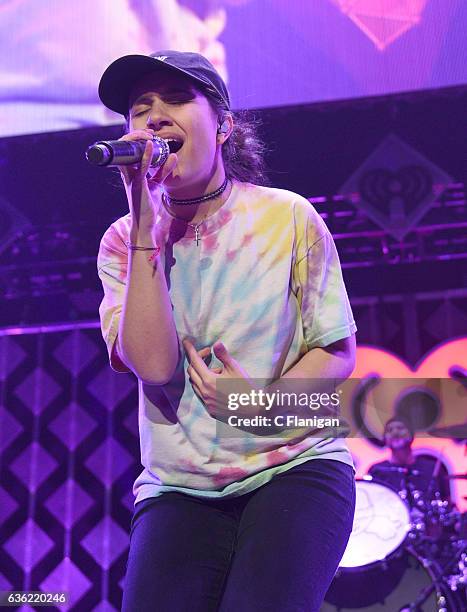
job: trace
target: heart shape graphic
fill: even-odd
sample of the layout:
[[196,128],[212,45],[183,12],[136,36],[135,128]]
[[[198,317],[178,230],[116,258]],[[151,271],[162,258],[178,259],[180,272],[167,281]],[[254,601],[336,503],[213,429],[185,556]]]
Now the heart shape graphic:
[[376,2],[372,0],[332,0],[340,9],[346,15],[364,32],[380,51],[384,51],[390,44],[420,22],[427,0],[380,0]]
[[[425,390],[437,398],[441,409],[433,424],[435,428],[450,426],[467,422],[467,407],[465,383],[459,380],[467,371],[467,337],[446,342],[436,347],[421,360],[415,368],[411,368],[399,357],[381,348],[362,346],[357,347],[357,363],[347,390],[356,391],[362,380],[367,380],[373,377],[382,381],[385,393],[378,399],[377,393],[378,383],[372,389],[375,395],[364,415],[365,426],[376,436],[381,438],[385,421],[395,414],[394,409],[398,404],[402,395],[410,393],[412,389]],[[466,471],[467,465],[465,445],[447,438],[432,437],[427,433],[422,437],[417,435],[412,446],[416,452],[426,452],[437,456],[441,453],[442,458],[451,473],[462,473]],[[373,464],[388,458],[388,454],[363,437],[354,437],[347,440],[356,464],[358,478],[362,478]],[[467,480],[451,480],[453,498],[460,510],[467,509],[467,503],[463,498],[467,493]],[[378,412],[372,410],[373,405],[378,405]]]

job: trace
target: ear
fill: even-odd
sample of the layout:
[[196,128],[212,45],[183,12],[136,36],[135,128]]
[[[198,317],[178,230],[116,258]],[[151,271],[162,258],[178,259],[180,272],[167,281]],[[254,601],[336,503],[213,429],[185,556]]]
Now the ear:
[[233,128],[233,119],[231,114],[224,115],[224,117],[218,127],[217,132],[217,144],[223,145],[231,135]]

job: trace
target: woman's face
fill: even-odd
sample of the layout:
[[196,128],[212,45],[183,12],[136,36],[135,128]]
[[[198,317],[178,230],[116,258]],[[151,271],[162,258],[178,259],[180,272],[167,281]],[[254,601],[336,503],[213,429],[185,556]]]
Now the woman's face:
[[178,164],[164,182],[169,192],[176,192],[180,188],[186,193],[192,190],[195,196],[201,194],[212,181],[225,178],[220,145],[217,142],[218,119],[207,98],[197,91],[190,80],[180,75],[164,72],[152,74],[142,78],[132,90],[130,98],[129,121],[130,130],[151,128],[156,135],[166,139],[171,138],[177,140],[182,146],[177,152]]

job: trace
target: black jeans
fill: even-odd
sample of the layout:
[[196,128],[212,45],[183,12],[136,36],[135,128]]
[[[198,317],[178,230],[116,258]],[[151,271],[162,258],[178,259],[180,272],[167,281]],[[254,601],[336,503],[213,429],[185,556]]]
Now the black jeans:
[[268,483],[248,494],[225,500],[205,500],[179,493],[165,493],[158,497],[144,500],[136,505],[132,524],[129,555],[122,610],[126,612],[318,612],[344,551],[352,528],[355,500],[354,474],[351,467],[335,460],[312,459],[276,476]]

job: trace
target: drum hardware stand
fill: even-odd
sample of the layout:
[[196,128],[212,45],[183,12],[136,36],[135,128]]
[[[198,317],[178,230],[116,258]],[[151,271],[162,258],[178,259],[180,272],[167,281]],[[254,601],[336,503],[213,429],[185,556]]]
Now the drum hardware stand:
[[403,473],[401,481],[403,483],[403,487],[399,493],[402,499],[406,501],[411,508],[418,507],[422,503],[420,492],[415,488],[414,484],[410,481],[411,476],[416,475],[417,471],[410,468],[406,468]]
[[454,592],[463,586],[467,586],[467,556],[466,547],[467,543],[463,540],[459,540],[457,544],[453,559],[449,562],[447,562],[443,568],[443,574],[445,569],[450,568],[456,572],[448,575],[445,582],[452,592]]
[[415,601],[404,606],[400,608],[399,612],[422,612],[420,607],[436,589],[437,595],[437,603],[442,605],[438,607],[436,612],[450,612],[445,606],[447,602],[441,592],[440,588],[442,583],[439,579],[433,579],[433,582],[422,590],[419,595]]
[[[445,597],[442,595],[443,577],[445,570],[449,568],[453,563],[453,559],[449,559],[443,566],[439,568],[439,572],[438,576],[431,575],[433,582],[422,590],[414,602],[408,604],[400,609],[399,612],[422,612],[420,607],[436,589],[437,594],[437,603],[440,604],[436,612],[451,612],[445,606],[447,603]],[[421,560],[425,569],[430,570],[432,563],[427,559],[422,558]],[[415,553],[415,549],[410,546],[406,549],[412,553]],[[454,561],[457,561],[457,552],[456,552]],[[448,586],[444,582],[444,586]]]

